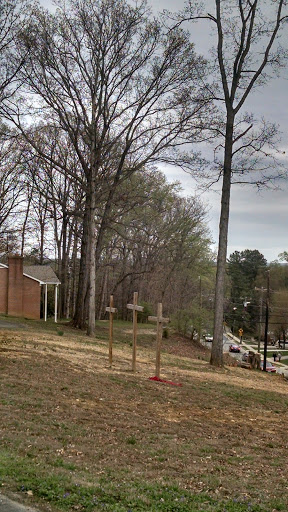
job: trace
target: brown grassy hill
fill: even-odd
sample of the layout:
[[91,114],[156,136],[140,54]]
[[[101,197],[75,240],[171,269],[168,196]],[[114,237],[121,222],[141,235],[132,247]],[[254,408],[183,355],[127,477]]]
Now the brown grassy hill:
[[190,512],[195,510],[227,512],[288,510],[287,419],[288,383],[279,376],[250,371],[233,366],[215,370],[209,364],[209,355],[205,349],[174,335],[163,341],[161,378],[183,385],[175,386],[149,380],[155,373],[155,332],[153,326],[139,326],[136,374],[131,372],[131,324],[120,323],[116,325],[112,369],[108,364],[108,323],[103,321],[97,325],[97,339],[91,340],[67,325],[57,326],[23,321],[21,328],[0,329],[0,402],[1,410],[0,475],[1,491],[9,495],[16,492],[22,501],[38,505],[41,510],[62,510],[134,512],[141,511]]

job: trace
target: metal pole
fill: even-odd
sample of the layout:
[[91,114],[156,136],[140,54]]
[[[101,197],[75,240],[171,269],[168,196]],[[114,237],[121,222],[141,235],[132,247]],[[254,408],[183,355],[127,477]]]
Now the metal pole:
[[264,347],[264,356],[263,367],[263,371],[266,371],[267,351],[268,341],[268,335],[269,315],[269,305],[270,285],[270,271],[267,271],[267,287],[266,304],[265,323]]
[[260,353],[260,347],[262,331],[262,317],[263,299],[263,294],[264,288],[262,287],[261,286],[260,304],[260,313],[259,322],[258,339],[258,353]]

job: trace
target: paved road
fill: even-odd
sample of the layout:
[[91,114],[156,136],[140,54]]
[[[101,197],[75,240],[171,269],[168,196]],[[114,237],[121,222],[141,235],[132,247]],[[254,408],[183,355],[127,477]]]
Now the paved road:
[[[229,345],[234,343],[240,346],[242,352],[238,353],[230,353],[231,356],[240,361],[242,360],[243,353],[254,349],[245,339],[242,344],[239,344],[239,339],[230,335],[223,333],[223,352],[229,352]],[[284,375],[288,379],[288,365],[281,363],[281,365],[276,365],[276,372]],[[267,360],[273,363],[273,358],[268,354]],[[203,342],[206,347],[211,348],[211,343]]]
[[4,496],[0,493],[0,512],[40,512],[35,509],[29,506],[25,506],[11,500]]
[[[250,350],[254,350],[252,346],[245,340],[242,345],[239,345],[239,344],[239,339],[238,341],[236,337],[234,342],[233,337],[229,336],[226,335],[228,334],[224,334],[223,337],[223,350],[225,351],[229,351],[229,346],[231,343],[235,343],[240,346],[241,350],[241,353],[230,353],[230,355],[233,355],[236,359],[241,360],[242,358],[243,353],[248,351]],[[288,377],[288,366],[284,363],[285,364],[281,363],[278,366],[276,362],[276,372],[279,374],[283,374],[287,379]],[[269,361],[273,364],[274,360],[273,362],[272,354],[268,352],[267,359]]]

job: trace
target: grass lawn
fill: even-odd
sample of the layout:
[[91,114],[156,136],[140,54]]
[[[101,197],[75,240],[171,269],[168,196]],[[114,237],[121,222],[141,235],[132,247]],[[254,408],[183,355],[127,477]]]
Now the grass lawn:
[[[273,357],[273,353],[275,353],[278,355],[279,352],[281,353],[281,362],[284,362],[286,365],[286,362],[288,357],[288,353],[287,349],[286,351],[279,349],[269,350],[267,352],[267,357],[271,358]],[[261,350],[260,352],[264,357],[264,350]],[[276,361],[278,361],[278,356],[277,357]]]
[[[287,418],[288,400],[288,384],[282,377],[231,366],[216,370],[209,365],[209,354],[205,349],[173,335],[163,341],[161,364],[161,378],[183,385],[175,386],[149,380],[155,373],[155,327],[151,325],[138,325],[137,373],[131,371],[132,324],[115,322],[112,369],[108,363],[108,322],[98,322],[96,339],[89,338],[66,325],[2,318],[6,328],[0,328],[0,483],[2,492],[43,511],[180,512],[268,512],[288,510]],[[13,328],[6,327],[10,320]]]

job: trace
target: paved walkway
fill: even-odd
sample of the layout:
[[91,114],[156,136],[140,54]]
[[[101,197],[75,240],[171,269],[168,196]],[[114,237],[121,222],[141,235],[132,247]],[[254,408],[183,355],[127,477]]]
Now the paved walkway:
[[12,500],[11,500],[4,496],[0,493],[0,512],[38,512],[40,511],[35,509],[30,506],[28,506],[22,505]]

